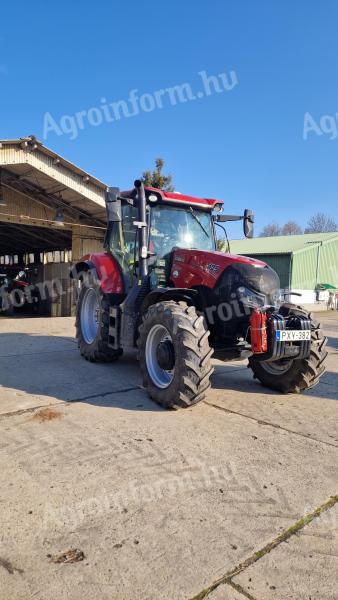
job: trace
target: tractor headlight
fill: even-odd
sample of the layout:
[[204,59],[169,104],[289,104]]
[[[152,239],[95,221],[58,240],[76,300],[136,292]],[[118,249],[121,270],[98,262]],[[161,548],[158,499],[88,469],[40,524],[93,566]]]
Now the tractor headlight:
[[238,300],[245,306],[255,308],[259,308],[264,307],[266,303],[266,299],[265,295],[252,290],[244,286],[240,286],[237,290]]

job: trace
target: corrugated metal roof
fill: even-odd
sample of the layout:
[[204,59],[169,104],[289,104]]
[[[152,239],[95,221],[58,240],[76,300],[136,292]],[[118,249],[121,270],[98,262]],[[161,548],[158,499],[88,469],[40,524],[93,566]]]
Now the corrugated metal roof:
[[230,240],[231,253],[251,256],[249,255],[278,254],[292,254],[296,252],[302,251],[319,244],[323,242],[327,242],[333,239],[338,239],[338,232],[330,233],[317,233],[289,236],[261,237],[250,239]]
[[15,149],[20,148],[24,150],[28,149],[30,151],[38,150],[46,156],[54,159],[53,164],[57,165],[61,165],[68,168],[72,172],[77,174],[86,179],[88,178],[100,188],[106,191],[108,185],[82,169],[73,163],[64,158],[46,146],[32,135],[27,137],[12,139],[6,139],[0,140],[0,149],[10,146],[15,146]]
[[47,195],[54,196],[64,202],[74,210],[79,212],[83,211],[86,215],[102,222],[106,221],[105,200],[106,184],[95,178],[46,147],[32,136],[27,138],[8,140],[0,140],[0,168],[13,175],[13,183],[18,181],[22,185],[26,184],[41,188]]

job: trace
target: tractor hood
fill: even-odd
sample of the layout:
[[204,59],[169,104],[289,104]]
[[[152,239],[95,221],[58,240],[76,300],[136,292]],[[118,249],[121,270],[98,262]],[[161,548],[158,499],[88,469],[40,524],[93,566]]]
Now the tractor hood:
[[[192,249],[185,249],[175,248],[173,252],[173,259],[171,271],[171,279],[176,287],[193,287],[197,285],[205,285],[210,288],[214,287],[215,283],[226,268],[232,265],[237,264],[251,265],[259,269],[266,267],[266,263],[258,260],[243,256],[228,254],[221,252],[215,252]],[[181,279],[184,278],[184,283]]]
[[237,292],[238,288],[242,286],[264,295],[268,304],[274,304],[280,288],[279,277],[272,268],[262,261],[243,256],[227,254],[220,252],[205,252],[201,250],[175,248],[173,252],[173,257],[170,278],[175,287],[186,288],[192,288],[203,286],[218,292],[225,299],[230,299],[232,294]]

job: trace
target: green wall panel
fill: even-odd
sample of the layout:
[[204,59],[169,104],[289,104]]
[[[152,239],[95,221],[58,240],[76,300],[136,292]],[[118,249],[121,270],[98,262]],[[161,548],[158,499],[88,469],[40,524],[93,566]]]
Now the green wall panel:
[[281,288],[284,289],[289,287],[289,278],[291,254],[261,254],[259,255],[249,255],[253,258],[256,258],[261,261],[265,262],[275,270],[279,276],[281,284]]
[[319,283],[330,283],[338,288],[338,239],[330,242],[325,242],[322,246],[320,252]]
[[314,290],[316,286],[317,255],[318,251],[318,245],[310,246],[305,250],[297,252],[293,255],[292,276],[292,289],[303,289]]

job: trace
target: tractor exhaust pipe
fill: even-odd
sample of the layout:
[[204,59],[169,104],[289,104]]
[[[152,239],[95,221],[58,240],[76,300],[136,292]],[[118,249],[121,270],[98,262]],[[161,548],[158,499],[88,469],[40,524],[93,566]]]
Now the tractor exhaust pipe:
[[133,200],[133,205],[138,207],[137,220],[132,223],[137,228],[138,244],[138,275],[134,279],[133,285],[129,291],[125,299],[120,306],[121,312],[120,346],[125,347],[134,347],[136,342],[137,324],[141,306],[144,299],[150,290],[148,272],[148,246],[147,233],[146,210],[146,199],[144,185],[139,179],[134,182],[134,188],[128,198]]
[[143,181],[137,180],[134,183],[136,191],[138,214],[138,221],[134,223],[138,228],[138,244],[139,276],[142,281],[148,276],[148,246],[147,233],[146,210],[146,199]]

